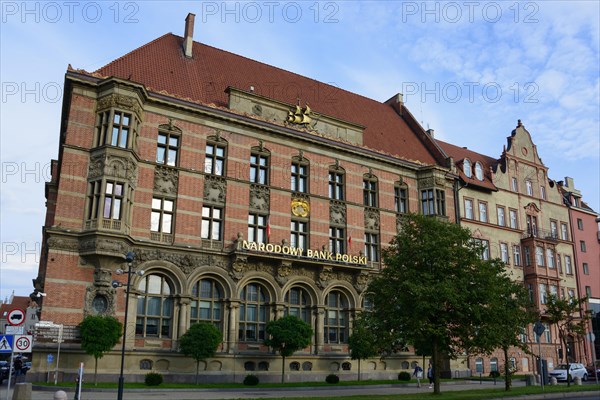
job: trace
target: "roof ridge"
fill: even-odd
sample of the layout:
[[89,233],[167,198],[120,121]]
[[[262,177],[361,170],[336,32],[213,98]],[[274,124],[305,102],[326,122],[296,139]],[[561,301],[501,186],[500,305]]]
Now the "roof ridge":
[[140,46],[115,59],[104,65],[92,72],[93,73],[99,73],[100,70],[104,69],[121,60],[129,56],[133,53],[143,49],[151,45],[168,36],[169,35],[173,35],[173,33],[169,32],[160,36],[155,39]]

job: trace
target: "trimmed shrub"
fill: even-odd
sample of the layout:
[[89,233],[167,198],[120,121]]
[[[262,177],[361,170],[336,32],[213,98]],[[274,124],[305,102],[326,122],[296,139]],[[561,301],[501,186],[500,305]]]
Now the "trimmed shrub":
[[339,382],[339,378],[338,376],[334,374],[331,374],[326,377],[325,381],[330,384],[336,384]]
[[255,386],[259,384],[259,378],[255,375],[249,374],[251,375],[247,375],[244,379],[243,384],[249,386]]
[[145,384],[148,386],[158,386],[163,383],[163,378],[162,374],[154,372],[150,372],[145,375]]
[[491,371],[489,375],[490,377],[495,379],[500,377],[501,375],[499,371]]
[[398,380],[403,381],[409,381],[411,380],[411,376],[410,373],[403,371],[398,374]]

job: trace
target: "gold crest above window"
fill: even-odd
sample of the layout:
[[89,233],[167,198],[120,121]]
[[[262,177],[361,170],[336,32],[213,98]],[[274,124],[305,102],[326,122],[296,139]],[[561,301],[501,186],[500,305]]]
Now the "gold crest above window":
[[307,103],[303,111],[298,104],[295,106],[295,110],[288,111],[287,122],[299,125],[309,125],[312,121],[311,116],[311,110]]
[[294,216],[299,217],[306,217],[309,215],[310,207],[308,202],[304,200],[300,200],[294,199],[291,203],[291,211]]

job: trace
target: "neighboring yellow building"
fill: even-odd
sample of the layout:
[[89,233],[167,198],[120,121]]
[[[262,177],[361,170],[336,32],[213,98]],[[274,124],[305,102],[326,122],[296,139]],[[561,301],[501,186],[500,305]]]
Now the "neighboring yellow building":
[[[568,208],[563,204],[563,197],[557,183],[548,177],[548,169],[543,163],[530,134],[519,120],[517,127],[511,133],[499,159],[492,158],[461,147],[437,141],[447,155],[453,158],[460,181],[458,196],[459,221],[461,225],[470,229],[474,238],[481,241],[487,248],[484,257],[499,258],[504,262],[514,280],[524,284],[542,317],[546,330],[541,337],[542,357],[547,360],[549,369],[563,361],[568,354],[570,361],[583,360],[583,349],[580,339],[570,338],[566,353],[561,347],[556,327],[547,325],[543,317],[544,305],[548,294],[573,297],[578,296],[573,243],[570,233]],[[470,357],[470,369],[487,375],[490,371],[499,369],[504,357],[500,353],[487,357]],[[517,370],[524,373],[535,371],[535,358],[518,349],[514,349],[509,353]],[[529,345],[534,353],[538,354],[536,337],[531,326],[524,328],[522,340]]]

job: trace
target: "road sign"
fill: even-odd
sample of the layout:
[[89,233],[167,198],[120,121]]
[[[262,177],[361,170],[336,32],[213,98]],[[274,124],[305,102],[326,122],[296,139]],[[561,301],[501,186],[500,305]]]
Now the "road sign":
[[0,338],[0,353],[10,353],[12,352],[13,344],[13,339],[14,339],[13,335],[1,335]]
[[53,363],[54,358],[53,354],[48,354],[47,357],[47,363],[49,364]]
[[25,319],[25,312],[21,309],[14,309],[9,312],[8,317],[8,322],[9,324],[14,326],[18,326],[24,323]]
[[17,353],[27,353],[31,352],[32,342],[32,336],[30,335],[15,335],[14,338],[14,352]]
[[5,334],[12,335],[19,335],[24,334],[24,326],[15,326],[7,325],[6,327]]
[[533,330],[534,332],[538,337],[542,335],[543,334],[545,330],[545,326],[539,321],[537,321],[534,325]]

